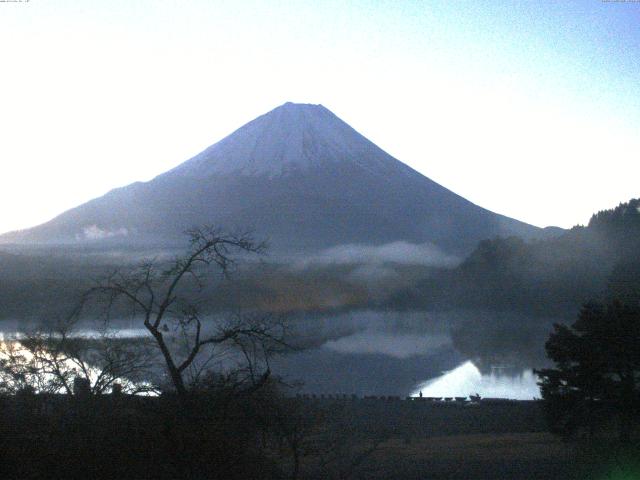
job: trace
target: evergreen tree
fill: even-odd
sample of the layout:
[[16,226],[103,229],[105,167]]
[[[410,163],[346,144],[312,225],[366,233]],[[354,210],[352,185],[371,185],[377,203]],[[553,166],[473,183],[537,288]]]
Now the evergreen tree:
[[537,371],[546,413],[554,431],[569,435],[586,428],[591,434],[599,426],[604,425],[614,418],[618,420],[620,442],[626,443],[630,441],[635,419],[640,410],[640,309],[637,305],[623,304],[617,300],[607,304],[589,303],[583,307],[576,322],[570,327],[556,324],[546,344],[547,355],[555,363],[555,367]]

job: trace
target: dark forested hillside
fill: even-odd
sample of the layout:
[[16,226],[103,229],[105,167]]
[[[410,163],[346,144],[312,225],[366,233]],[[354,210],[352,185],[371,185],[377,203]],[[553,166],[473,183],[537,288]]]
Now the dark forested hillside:
[[571,322],[584,302],[605,297],[616,298],[624,302],[639,302],[640,295],[640,200],[635,199],[611,209],[595,213],[587,226],[576,226],[557,238],[528,242],[515,238],[497,238],[480,242],[474,252],[455,268],[441,270],[428,276],[414,286],[397,291],[387,303],[388,308],[454,311],[464,312],[454,334],[454,344],[459,351],[472,358],[534,364],[544,361],[543,345],[554,322]]
[[637,270],[640,259],[640,199],[634,199],[615,208],[594,214],[587,226],[577,226],[556,238],[527,242],[515,237],[494,239],[481,241],[471,255],[455,269],[442,271],[409,292],[404,292],[395,298],[396,305],[418,305],[447,308],[451,306],[524,312],[536,315],[573,315],[580,304],[589,299],[602,296],[608,290],[611,295],[624,288],[627,296],[631,294],[634,282],[638,280]]

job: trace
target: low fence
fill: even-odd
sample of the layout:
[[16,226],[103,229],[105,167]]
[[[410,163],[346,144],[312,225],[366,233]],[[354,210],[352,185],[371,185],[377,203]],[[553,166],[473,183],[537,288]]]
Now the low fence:
[[419,404],[448,404],[452,405],[495,404],[509,404],[521,402],[532,402],[525,400],[516,400],[504,398],[482,398],[478,396],[460,397],[431,397],[409,396],[404,397],[398,396],[379,396],[369,395],[360,397],[354,394],[315,394],[299,393],[295,397],[302,400],[319,401],[346,401],[389,402],[407,402]]

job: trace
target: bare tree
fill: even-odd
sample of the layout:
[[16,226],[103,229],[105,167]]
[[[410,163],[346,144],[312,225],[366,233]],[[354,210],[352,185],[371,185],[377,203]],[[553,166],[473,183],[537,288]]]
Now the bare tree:
[[[284,346],[284,325],[280,320],[262,315],[236,315],[222,318],[205,315],[202,306],[205,302],[207,290],[213,283],[212,272],[227,278],[235,266],[238,255],[262,253],[266,245],[254,241],[249,234],[229,235],[211,227],[203,227],[188,231],[189,247],[186,253],[164,266],[157,260],[146,261],[128,270],[119,269],[100,281],[85,294],[84,302],[97,299],[105,308],[105,320],[125,308],[149,332],[159,350],[174,390],[181,396],[185,396],[189,388],[209,382],[214,378],[237,382],[250,381],[255,384],[266,381],[269,375],[268,358],[273,351]],[[242,368],[234,368],[224,376],[220,371],[215,375],[211,373],[226,353],[228,362],[242,360]],[[265,371],[257,372],[257,363],[266,363]]]
[[41,393],[74,393],[74,382],[79,378],[84,380],[93,394],[102,394],[112,389],[114,384],[118,383],[123,392],[132,394],[154,390],[152,385],[141,380],[150,371],[153,364],[153,353],[148,342],[143,339],[121,339],[112,331],[105,329],[95,332],[90,335],[83,335],[77,328],[77,319],[73,318],[52,327],[44,327],[5,339],[0,346],[0,387],[9,394],[25,390],[31,390]]

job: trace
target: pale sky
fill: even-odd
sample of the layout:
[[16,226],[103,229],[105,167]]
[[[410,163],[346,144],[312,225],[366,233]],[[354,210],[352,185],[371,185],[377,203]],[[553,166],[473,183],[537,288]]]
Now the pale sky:
[[145,181],[181,163],[250,120],[287,101],[322,104],[390,154],[453,191],[486,208],[540,226],[585,224],[593,212],[640,195],[640,2],[592,0],[526,1],[370,1],[60,0],[31,0],[22,3],[0,2],[0,203],[0,232],[32,226],[110,190],[139,180]]

